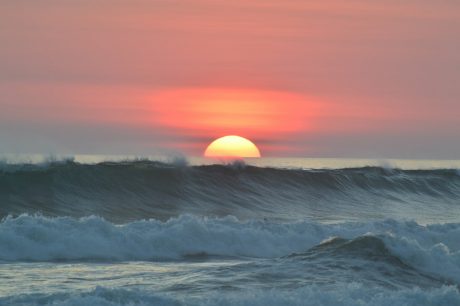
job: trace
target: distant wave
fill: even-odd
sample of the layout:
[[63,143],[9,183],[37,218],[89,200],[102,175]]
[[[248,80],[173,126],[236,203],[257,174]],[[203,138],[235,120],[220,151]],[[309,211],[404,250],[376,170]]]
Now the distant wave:
[[242,220],[258,218],[285,220],[307,217],[322,221],[355,220],[362,218],[400,217],[413,218],[419,213],[425,216],[434,216],[433,220],[455,221],[460,212],[460,173],[455,169],[423,170],[405,170],[370,167],[344,169],[314,170],[262,168],[237,163],[230,165],[188,166],[184,162],[168,164],[150,161],[105,162],[97,164],[80,164],[69,160],[42,164],[0,164],[0,216],[40,213],[51,216],[67,216],[80,217],[90,215],[98,215],[112,221],[121,223],[146,218],[155,218],[163,220],[186,213],[202,216],[235,216]]
[[290,223],[279,223],[260,221],[241,222],[234,218],[201,218],[186,215],[163,222],[156,220],[137,221],[123,225],[116,225],[98,217],[89,217],[78,219],[67,217],[48,218],[48,217],[23,215],[17,218],[7,217],[0,224],[0,261],[115,261],[138,260],[183,260],[197,255],[206,256],[273,258],[286,258],[283,260],[301,260],[313,256],[334,258],[338,257],[379,261],[402,269],[411,268],[429,273],[460,283],[460,223],[452,224],[422,226],[414,222],[404,222],[389,220],[376,222],[332,224],[327,225],[309,221]]

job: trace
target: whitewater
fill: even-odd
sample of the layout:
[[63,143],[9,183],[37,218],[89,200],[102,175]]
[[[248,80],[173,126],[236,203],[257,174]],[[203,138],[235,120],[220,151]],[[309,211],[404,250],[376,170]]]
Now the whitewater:
[[364,161],[349,163],[330,162],[314,168],[309,160],[252,162],[236,162],[229,164],[205,164],[180,161],[168,162],[145,159],[89,162],[65,159],[45,162],[0,162],[0,305],[391,305],[460,305],[460,172],[457,167],[439,167],[439,163],[422,163],[424,167],[403,166]]

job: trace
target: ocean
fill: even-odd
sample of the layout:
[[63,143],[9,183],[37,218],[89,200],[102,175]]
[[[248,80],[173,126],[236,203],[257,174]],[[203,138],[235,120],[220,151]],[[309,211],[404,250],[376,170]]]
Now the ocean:
[[269,158],[229,162],[213,161],[197,158],[77,156],[70,158],[19,157],[4,156],[0,161],[0,305],[313,305],[460,305],[460,161]]

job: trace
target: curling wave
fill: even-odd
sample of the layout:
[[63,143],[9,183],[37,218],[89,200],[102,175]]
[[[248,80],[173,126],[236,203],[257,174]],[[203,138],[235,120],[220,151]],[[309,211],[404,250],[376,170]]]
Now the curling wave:
[[41,216],[23,215],[15,218],[11,217],[5,218],[0,224],[0,261],[12,262],[21,261],[105,261],[149,260],[183,260],[194,255],[261,258],[281,260],[284,266],[290,261],[295,260],[294,270],[299,270],[299,262],[306,260],[313,262],[318,258],[322,260],[329,258],[333,263],[341,262],[336,258],[378,262],[410,273],[414,270],[428,273],[438,279],[445,279],[460,283],[460,224],[442,224],[422,226],[414,222],[402,222],[393,220],[359,223],[353,222],[327,225],[309,221],[290,223],[278,223],[263,221],[239,221],[235,218],[201,218],[187,215],[164,222],[156,220],[137,221],[118,226],[99,217],[89,217],[78,219],[67,217],[52,218]]
[[149,161],[107,162],[89,165],[67,161],[44,165],[22,164],[12,165],[2,164],[0,168],[0,216],[41,213],[50,216],[70,216],[77,217],[97,215],[114,222],[122,223],[145,218],[154,218],[164,220],[186,213],[202,216],[235,216],[242,220],[260,218],[291,220],[306,217],[321,221],[353,220],[386,217],[415,219],[428,223],[432,220],[448,222],[456,221],[455,216],[460,215],[460,175],[456,169],[433,170],[402,170],[371,167],[343,169],[305,170],[262,168],[242,164],[230,165],[190,166]]

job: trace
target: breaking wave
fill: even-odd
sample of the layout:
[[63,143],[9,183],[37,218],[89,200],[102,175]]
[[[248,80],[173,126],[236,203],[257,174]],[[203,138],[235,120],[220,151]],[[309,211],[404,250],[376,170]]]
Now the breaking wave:
[[[460,173],[457,169],[408,170],[375,167],[311,170],[250,167],[241,162],[227,165],[190,166],[185,162],[163,163],[143,160],[86,164],[66,160],[35,164],[0,164],[0,264],[6,268],[2,271],[4,278],[20,276],[0,294],[0,305],[327,305],[460,305]],[[40,292],[21,287],[23,281],[42,285],[49,275],[37,275],[50,267],[65,267],[71,273],[65,286],[48,284]],[[99,279],[92,277],[105,269],[107,264],[114,268]],[[151,270],[146,274],[145,267],[172,267],[178,270]],[[137,266],[135,273],[120,277],[119,271],[130,271]],[[155,285],[167,275],[170,279],[160,286]],[[82,275],[75,266],[89,268]],[[37,274],[30,279],[31,266]]]
[[5,218],[0,224],[0,261],[12,262],[17,261],[76,261],[183,260],[195,255],[205,256],[244,257],[273,259],[282,260],[284,264],[290,260],[313,260],[315,257],[337,259],[337,257],[379,261],[403,269],[414,269],[444,279],[460,283],[460,224],[438,224],[423,226],[415,222],[389,220],[359,223],[353,222],[338,224],[322,224],[310,221],[287,223],[278,223],[263,221],[239,221],[235,218],[204,218],[185,215],[165,222],[154,220],[137,221],[118,226],[99,217],[89,217],[78,219],[67,217],[52,218],[41,216],[22,216]]
[[262,168],[242,164],[197,166],[188,166],[184,163],[168,164],[150,161],[106,162],[95,164],[79,164],[70,160],[39,165],[29,164],[0,164],[0,216],[41,213],[50,216],[70,216],[77,217],[97,215],[114,222],[120,223],[147,218],[154,218],[164,220],[186,213],[202,216],[235,216],[242,220],[261,218],[288,220],[307,217],[320,221],[352,220],[387,217],[416,219],[417,212],[429,219],[421,220],[429,223],[432,215],[433,220],[451,222],[460,214],[460,175],[456,169],[424,170],[404,170],[373,167],[314,170]]

